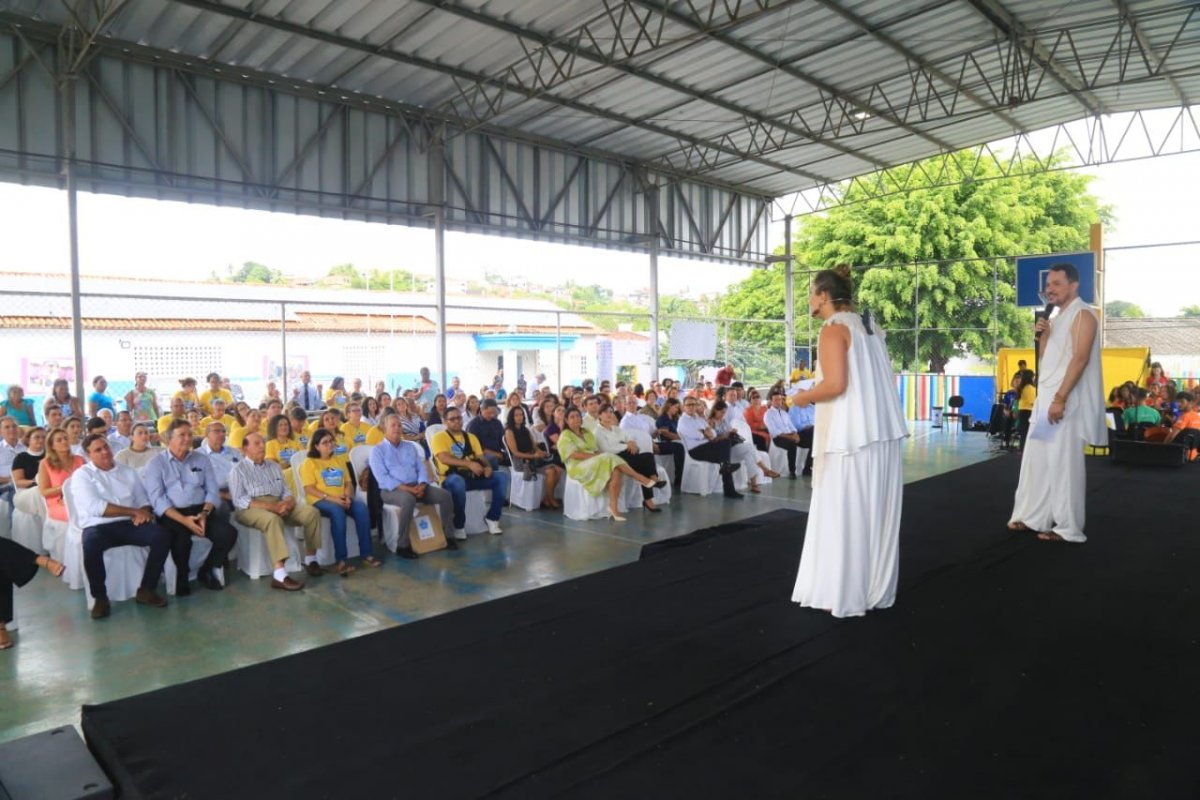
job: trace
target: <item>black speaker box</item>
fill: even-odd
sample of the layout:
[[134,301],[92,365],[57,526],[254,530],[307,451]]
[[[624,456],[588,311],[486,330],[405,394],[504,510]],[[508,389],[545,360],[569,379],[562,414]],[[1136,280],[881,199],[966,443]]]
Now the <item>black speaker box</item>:
[[1113,459],[1119,462],[1140,466],[1182,467],[1186,462],[1188,451],[1183,445],[1173,443],[1169,444],[1119,439],[1113,439],[1110,448]]
[[15,800],[111,800],[115,795],[111,784],[74,727],[68,726],[47,731],[0,744],[0,798]]

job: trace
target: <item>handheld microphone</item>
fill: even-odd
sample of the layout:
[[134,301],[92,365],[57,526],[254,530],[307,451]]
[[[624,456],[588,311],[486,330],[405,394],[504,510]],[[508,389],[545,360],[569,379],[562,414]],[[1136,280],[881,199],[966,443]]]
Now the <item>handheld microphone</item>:
[[[1055,303],[1051,302],[1047,302],[1043,311],[1040,315],[1040,319],[1048,320],[1055,307]],[[1040,331],[1035,332],[1035,339],[1039,339],[1042,334],[1041,330]]]

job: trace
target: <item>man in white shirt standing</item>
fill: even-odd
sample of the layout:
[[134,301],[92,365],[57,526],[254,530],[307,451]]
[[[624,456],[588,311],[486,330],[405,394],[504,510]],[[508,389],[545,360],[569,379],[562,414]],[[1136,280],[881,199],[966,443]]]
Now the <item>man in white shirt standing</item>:
[[731,444],[728,439],[714,440],[715,434],[701,413],[702,403],[699,399],[688,397],[683,404],[684,412],[677,423],[677,432],[688,454],[693,460],[719,464],[725,498],[741,499],[745,497],[734,488],[732,473],[740,468],[741,464],[731,463]]
[[110,548],[128,545],[149,547],[150,551],[136,597],[137,603],[157,607],[165,607],[168,602],[155,591],[170,549],[171,534],[156,523],[149,499],[138,475],[132,468],[116,464],[106,437],[101,434],[92,434],[85,438],[83,446],[89,462],[72,476],[70,484],[74,508],[80,519],[85,570],[94,604],[91,613],[92,619],[103,619],[112,612],[107,594],[104,552]]
[[[786,449],[790,479],[797,479],[796,469],[797,449],[801,446],[800,435],[791,421],[786,407],[784,393],[779,392],[772,394],[770,400],[770,407],[764,415],[764,422],[775,446]],[[808,439],[811,448],[811,432]]]
[[132,415],[127,411],[121,411],[116,415],[115,426],[115,431],[109,433],[107,438],[114,455],[130,446],[133,424]]

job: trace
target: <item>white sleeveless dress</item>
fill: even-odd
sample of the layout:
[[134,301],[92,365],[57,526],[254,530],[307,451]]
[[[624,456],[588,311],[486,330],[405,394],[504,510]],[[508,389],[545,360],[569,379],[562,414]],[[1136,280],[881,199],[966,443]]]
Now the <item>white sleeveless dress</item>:
[[[870,609],[890,607],[894,603],[898,574],[898,541],[903,489],[901,441],[908,433],[882,331],[873,326],[873,334],[867,334],[859,314],[839,311],[824,323],[845,325],[851,331],[846,392],[833,400],[817,404],[813,446],[814,478],[804,546],[792,600],[805,606],[832,611],[835,617],[860,616]],[[824,378],[819,363],[816,375],[818,383]]]

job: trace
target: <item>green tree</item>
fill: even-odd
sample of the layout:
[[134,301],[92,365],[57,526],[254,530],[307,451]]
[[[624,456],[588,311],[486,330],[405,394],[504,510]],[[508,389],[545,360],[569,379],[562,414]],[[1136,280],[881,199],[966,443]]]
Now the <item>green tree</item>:
[[231,281],[239,283],[275,284],[284,282],[284,276],[281,271],[272,269],[262,264],[254,262],[244,262],[239,270],[231,270]]
[[1116,300],[1105,303],[1104,307],[1105,315],[1114,318],[1143,318],[1146,316],[1143,310],[1137,305],[1130,302],[1119,300]]
[[1190,318],[1200,318],[1200,305],[1190,305],[1182,308],[1181,307],[1179,316]]
[[[992,356],[993,334],[1000,345],[1028,344],[1032,337],[1028,314],[1015,307],[1014,265],[1002,256],[1083,250],[1087,248],[1089,223],[1108,220],[1111,213],[1086,191],[1091,177],[1067,172],[1042,172],[1002,180],[997,166],[965,152],[954,155],[962,173],[974,176],[954,186],[934,187],[928,176],[939,174],[939,161],[890,169],[882,179],[915,188],[903,194],[871,199],[857,182],[847,191],[843,204],[822,215],[802,219],[793,242],[799,268],[818,270],[844,264],[854,265],[857,298],[885,328],[921,328],[918,343],[911,334],[897,331],[888,336],[889,348],[896,365],[941,371],[951,357],[972,353],[986,358]],[[732,289],[720,305],[722,315],[779,318],[783,315],[783,268],[779,265],[754,274]],[[772,326],[738,326],[738,341],[769,337],[782,350],[784,332]],[[796,282],[797,318],[803,317],[807,283],[800,274]],[[998,288],[993,298],[993,276]]]

